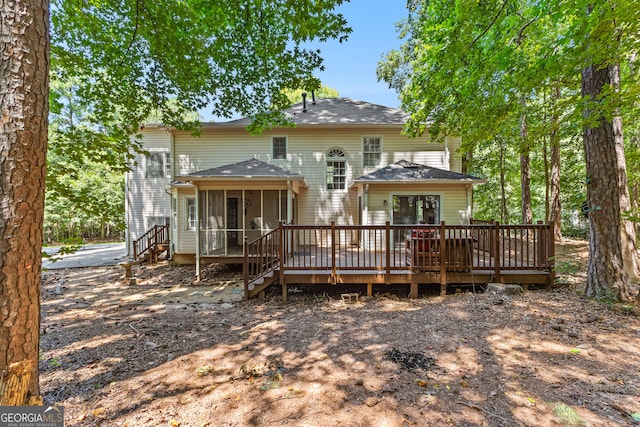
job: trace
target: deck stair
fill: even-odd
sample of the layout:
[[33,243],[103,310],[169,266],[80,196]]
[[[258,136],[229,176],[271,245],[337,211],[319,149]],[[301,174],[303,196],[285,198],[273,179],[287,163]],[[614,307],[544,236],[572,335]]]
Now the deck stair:
[[251,298],[257,295],[269,286],[277,282],[279,278],[277,272],[278,274],[277,268],[248,283],[247,292],[247,297]]
[[141,263],[147,260],[150,264],[157,263],[158,257],[164,253],[169,254],[170,243],[169,240],[169,224],[165,225],[155,225],[139,238],[133,242],[133,257],[134,263]]
[[278,228],[261,236],[257,239],[251,242],[245,239],[244,246],[244,279],[245,285],[244,294],[244,298],[247,299],[257,295],[272,284],[277,282],[280,278],[280,274],[282,254],[281,230]]

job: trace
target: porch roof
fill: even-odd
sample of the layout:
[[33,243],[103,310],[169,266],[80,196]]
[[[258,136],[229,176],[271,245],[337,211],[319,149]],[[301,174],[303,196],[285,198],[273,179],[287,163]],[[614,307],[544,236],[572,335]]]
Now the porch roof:
[[480,184],[488,181],[475,176],[432,167],[403,160],[397,162],[358,178],[354,180],[354,185],[370,183],[401,183],[414,182],[418,183],[422,182],[435,183],[461,183]]
[[259,180],[282,181],[295,180],[299,181],[302,186],[306,188],[308,184],[302,175],[254,158],[248,160],[194,172],[186,175],[176,176],[175,179],[179,181],[197,181],[220,180]]

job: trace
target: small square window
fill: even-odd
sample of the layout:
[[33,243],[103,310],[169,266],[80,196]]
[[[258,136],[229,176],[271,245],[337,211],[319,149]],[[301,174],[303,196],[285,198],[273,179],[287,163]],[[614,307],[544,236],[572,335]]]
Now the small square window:
[[379,165],[381,160],[381,148],[382,142],[380,137],[363,137],[363,167],[374,167]]
[[272,159],[287,159],[287,137],[272,137]]

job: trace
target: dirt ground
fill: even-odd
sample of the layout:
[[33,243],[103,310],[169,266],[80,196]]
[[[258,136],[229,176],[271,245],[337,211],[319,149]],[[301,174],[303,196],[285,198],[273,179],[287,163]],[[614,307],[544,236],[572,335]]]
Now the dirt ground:
[[531,291],[515,295],[463,292],[441,297],[426,289],[420,300],[407,299],[408,288],[375,288],[379,295],[354,302],[342,301],[339,289],[301,287],[283,304],[277,288],[263,300],[241,301],[239,273],[220,267],[209,268],[200,284],[193,284],[193,267],[147,266],[134,271],[141,280],[136,285],[121,281],[121,267],[51,271],[44,274],[42,296],[41,387],[46,404],[64,405],[66,426],[543,426],[640,426],[640,310],[636,306],[612,305],[581,298],[587,250],[584,242],[564,242],[557,247],[560,287],[550,291]]

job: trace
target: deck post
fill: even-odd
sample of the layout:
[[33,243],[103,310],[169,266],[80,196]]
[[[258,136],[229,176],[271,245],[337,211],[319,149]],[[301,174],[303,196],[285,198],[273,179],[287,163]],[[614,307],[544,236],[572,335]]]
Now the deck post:
[[547,243],[547,231],[543,221],[539,220],[535,222],[538,227],[534,228],[534,236],[537,230],[538,244],[536,250],[536,256],[534,264],[536,268],[546,267],[548,262],[547,257],[547,252],[548,248]]
[[248,259],[249,261],[248,252],[248,238],[245,234],[243,245],[243,252],[244,262],[243,269],[244,283],[243,300],[248,300],[249,296],[249,291],[248,287],[249,281],[249,272]]
[[446,269],[448,261],[448,255],[446,245],[446,238],[445,234],[446,230],[445,225],[445,221],[441,221],[439,234],[440,240],[439,244],[440,252],[440,292],[441,296],[445,296],[447,287],[447,273]]
[[373,297],[373,284],[371,283],[367,283],[367,296],[371,297],[372,295]]
[[554,221],[549,221],[547,231],[549,235],[548,242],[548,252],[547,264],[549,271],[549,277],[547,287],[549,291],[555,282],[555,250]]
[[[410,284],[410,298],[413,299],[417,299],[419,295],[418,284],[418,283],[413,282],[411,283]],[[445,286],[445,295],[446,293],[446,284]]]
[[385,263],[386,267],[385,272],[385,283],[390,285],[391,281],[391,231],[390,222],[386,221],[385,225],[385,229],[386,235],[385,240],[386,258]]
[[336,286],[337,282],[336,259],[336,236],[335,221],[332,221],[331,224],[331,284]]
[[498,283],[502,283],[500,268],[500,225],[498,221],[495,221],[494,226],[493,233],[493,244],[491,250],[494,261],[494,281]]
[[281,221],[278,228],[278,239],[279,241],[278,246],[279,267],[279,280],[281,285],[282,291],[282,297],[284,302],[286,302],[288,297],[287,285],[286,282],[285,275],[286,257],[284,248],[286,236],[284,227],[285,223],[284,221]]

